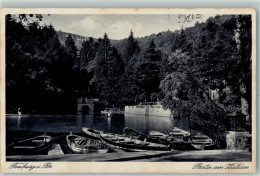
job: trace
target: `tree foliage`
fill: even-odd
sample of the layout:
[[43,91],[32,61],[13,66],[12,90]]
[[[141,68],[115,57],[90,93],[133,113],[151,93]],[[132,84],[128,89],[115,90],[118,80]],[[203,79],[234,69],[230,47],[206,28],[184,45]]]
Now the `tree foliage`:
[[120,97],[119,96],[120,87],[119,87],[121,79],[120,79],[122,75],[124,72],[124,64],[122,59],[115,48],[111,46],[110,41],[107,35],[108,34],[104,34],[104,37],[100,42],[94,61],[94,75],[91,81],[93,85],[97,88],[98,95],[99,95],[102,102],[107,106],[114,105],[118,105]]
[[[226,15],[210,18],[204,23],[196,23],[194,27],[184,28],[176,32],[167,31],[140,38],[134,38],[134,32],[130,31],[129,37],[120,41],[110,40],[105,33],[103,38],[96,39],[80,37],[80,41],[84,38],[80,50],[76,46],[80,42],[73,35],[68,35],[61,43],[61,38],[55,30],[52,25],[40,26],[38,22],[42,20],[42,15],[6,15],[6,76],[7,98],[7,112],[20,107],[25,111],[31,112],[34,110],[38,113],[74,113],[76,108],[75,99],[79,97],[96,97],[100,99],[104,106],[113,106],[122,108],[126,105],[136,103],[140,101],[151,101],[162,100],[165,106],[171,108],[179,118],[188,118],[192,128],[205,127],[198,129],[218,140],[225,129],[224,123],[226,114],[241,106],[241,98],[245,99],[249,105],[248,111],[250,115],[251,103],[251,56],[252,48],[251,15]],[[185,17],[179,16],[185,23],[200,17],[199,15]],[[218,91],[218,99],[212,98],[210,91]]]
[[[171,109],[175,110],[176,114],[182,118],[189,118],[190,126],[195,129],[202,126],[201,131],[209,135],[219,143],[220,137],[223,133],[225,129],[225,119],[227,114],[234,111],[237,108],[241,108],[241,92],[240,87],[242,82],[243,74],[247,75],[247,81],[251,83],[251,67],[249,63],[251,63],[251,47],[249,43],[251,38],[249,17],[243,16],[243,21],[240,16],[231,16],[229,19],[218,17],[208,19],[206,23],[190,28],[184,30],[180,33],[181,41],[168,57],[169,68],[166,76],[162,81],[160,86],[165,95],[164,101]],[[212,98],[210,92],[215,89],[218,92],[219,98]],[[241,30],[242,26],[247,23],[246,31]],[[249,97],[251,97],[251,91],[243,92]],[[248,43],[243,46],[239,43],[241,41]],[[243,39],[238,39],[242,36],[248,36]],[[240,54],[243,49],[245,54]],[[240,69],[245,67],[249,70]],[[250,98],[246,100],[250,103]],[[229,110],[231,106],[233,109]],[[244,63],[242,67],[241,63]]]
[[[70,72],[72,69],[72,64],[70,61],[70,57],[66,51],[66,47],[61,46],[61,45],[55,30],[51,25],[40,26],[37,20],[40,16],[36,16],[36,20],[27,20],[27,15],[19,15],[18,20],[16,16],[8,15],[6,17],[6,26],[7,30],[6,37],[6,63],[7,111],[16,111],[18,107],[22,108],[23,112],[28,113],[68,113],[74,110],[68,107],[73,107],[71,83],[68,79],[72,80]],[[26,25],[23,21],[27,21]]]

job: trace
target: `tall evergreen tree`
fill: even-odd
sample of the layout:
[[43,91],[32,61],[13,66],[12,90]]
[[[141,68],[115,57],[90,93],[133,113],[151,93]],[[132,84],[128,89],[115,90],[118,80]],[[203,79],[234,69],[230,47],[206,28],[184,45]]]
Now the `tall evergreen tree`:
[[129,37],[128,37],[126,45],[123,51],[123,57],[126,63],[129,61],[130,61],[134,54],[139,54],[140,52],[140,48],[137,41],[134,37],[133,31],[131,29],[130,33]]
[[152,101],[156,100],[157,99],[157,95],[155,95],[159,92],[160,76],[160,66],[161,56],[159,51],[157,50],[153,40],[150,43],[143,56],[143,58],[137,62],[135,73],[137,76],[137,81],[138,87],[142,89],[143,93],[137,98],[140,99],[146,99]]
[[121,75],[124,73],[124,67],[123,62],[121,58],[116,49],[112,46],[111,47],[110,41],[106,33],[105,32],[104,37],[100,43],[100,45],[96,54],[95,60],[94,75],[92,82],[97,88],[98,94],[99,92],[99,97],[101,100],[105,105],[109,105],[113,104],[114,105],[119,106],[119,95],[121,95],[117,92],[120,91],[120,85],[119,87]]
[[93,70],[92,68],[96,52],[95,44],[93,38],[90,37],[89,40],[84,41],[82,42],[82,46],[80,52],[79,60],[80,78],[80,91],[81,96],[94,96],[95,92],[93,91],[92,87],[89,83],[93,76]]
[[127,104],[132,104],[135,102],[137,91],[135,70],[136,62],[141,50],[136,39],[135,40],[134,36],[132,29],[124,47],[122,56],[124,60],[125,64],[125,71],[124,75],[122,75],[123,84],[121,89],[123,93],[122,96],[122,100]]
[[76,59],[77,55],[77,48],[75,44],[75,42],[72,37],[73,36],[69,35],[66,37],[65,44],[66,50],[68,54],[73,58],[71,59]]

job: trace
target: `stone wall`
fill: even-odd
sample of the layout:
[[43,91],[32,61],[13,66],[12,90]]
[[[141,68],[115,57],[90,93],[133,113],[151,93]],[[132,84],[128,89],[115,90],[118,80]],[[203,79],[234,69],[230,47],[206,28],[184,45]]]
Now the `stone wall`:
[[226,137],[227,149],[230,150],[247,150],[251,151],[252,149],[252,135],[245,131],[244,132],[228,131],[227,132]]

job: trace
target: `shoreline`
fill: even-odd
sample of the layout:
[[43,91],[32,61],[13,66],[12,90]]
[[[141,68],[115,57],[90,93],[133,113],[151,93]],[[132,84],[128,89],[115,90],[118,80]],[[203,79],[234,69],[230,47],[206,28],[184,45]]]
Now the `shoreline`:
[[237,150],[238,151],[224,150],[206,150],[204,151],[196,151],[196,153],[193,151],[178,151],[162,152],[156,151],[150,152],[152,151],[142,152],[127,152],[109,153],[101,154],[97,153],[83,154],[76,154],[54,155],[33,155],[25,156],[27,155],[7,156],[5,161],[53,161],[51,162],[66,161],[75,162],[80,161],[103,162],[109,162],[107,161],[116,162],[120,161],[123,162],[129,162],[133,161],[138,162],[247,162],[252,161],[252,152]]

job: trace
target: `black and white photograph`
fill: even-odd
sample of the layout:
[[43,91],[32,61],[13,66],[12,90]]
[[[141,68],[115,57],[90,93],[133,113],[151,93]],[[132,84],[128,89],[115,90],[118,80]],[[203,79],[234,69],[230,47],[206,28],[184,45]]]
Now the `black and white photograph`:
[[[219,13],[215,10],[210,13],[184,11],[184,13],[135,13],[134,9],[128,13],[78,13],[67,13],[66,9],[61,13],[27,12],[4,14],[5,30],[4,40],[5,46],[5,132],[0,136],[5,136],[4,157],[9,169],[26,168],[50,167],[60,162],[95,162],[126,163],[131,162],[168,163],[177,163],[181,165],[192,162],[189,170],[214,169],[218,168],[222,172],[230,172],[227,168],[233,170],[253,169],[247,163],[254,163],[255,111],[254,87],[255,65],[254,31],[255,9],[248,9],[240,14],[238,10],[233,13]],[[36,163],[44,163],[41,167]],[[31,161],[36,164],[30,166]]]

